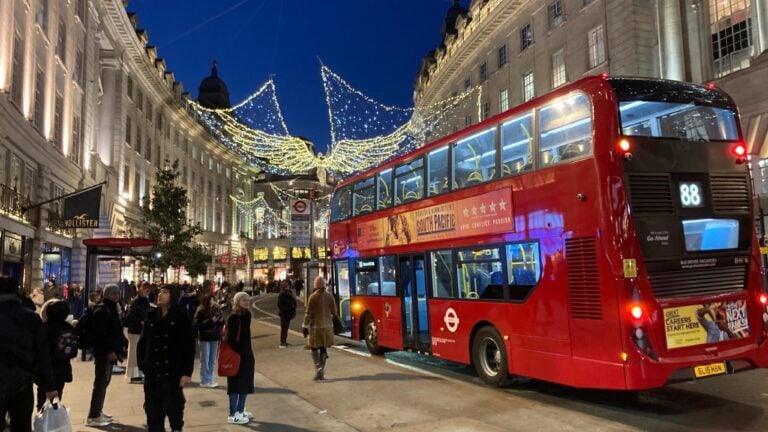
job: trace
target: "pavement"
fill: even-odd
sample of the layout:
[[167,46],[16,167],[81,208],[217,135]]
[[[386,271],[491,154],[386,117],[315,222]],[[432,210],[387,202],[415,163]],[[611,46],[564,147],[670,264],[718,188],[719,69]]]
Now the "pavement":
[[[399,366],[382,357],[372,357],[341,346],[351,344],[347,339],[337,338],[340,347],[330,349],[325,381],[311,381],[314,373],[310,352],[304,349],[305,341],[299,332],[291,329],[288,340],[292,345],[285,349],[278,348],[279,322],[276,316],[267,313],[252,321],[252,341],[256,358],[255,393],[247,397],[246,409],[255,415],[253,421],[246,425],[227,424],[228,404],[225,378],[217,378],[219,388],[199,388],[199,368],[196,364],[192,384],[186,387],[185,431],[339,431],[447,432],[452,431],[580,431],[589,430],[612,431],[640,430],[610,419],[564,409],[555,404],[542,403],[527,397],[525,390],[517,394],[487,387],[475,379],[464,381]],[[145,431],[146,423],[143,408],[143,386],[125,382],[124,376],[115,374],[108,389],[104,411],[115,417],[115,422],[108,427],[92,428],[84,426],[89,404],[93,379],[93,363],[76,360],[73,364],[74,382],[65,385],[63,403],[70,409],[73,431]],[[275,295],[255,297],[254,306],[275,302]]]

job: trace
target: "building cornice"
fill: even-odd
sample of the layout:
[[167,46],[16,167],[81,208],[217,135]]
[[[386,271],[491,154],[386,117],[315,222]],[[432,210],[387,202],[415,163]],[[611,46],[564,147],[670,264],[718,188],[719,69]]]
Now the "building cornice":
[[[122,0],[107,0],[103,2],[105,12],[104,23],[120,42],[124,51],[124,59],[126,66],[142,77],[144,82],[155,96],[163,104],[166,111],[170,111],[176,121],[192,136],[197,136],[211,143],[209,151],[213,151],[221,157],[226,157],[233,164],[254,172],[260,172],[258,168],[248,165],[234,152],[225,146],[209,134],[201,124],[187,110],[185,99],[179,99],[177,93],[180,86],[174,87],[173,74],[166,70],[166,64],[164,60],[158,57],[156,48],[141,39],[134,26],[136,16],[130,17],[124,8]],[[146,38],[146,31],[140,29],[141,37]]]
[[452,84],[457,72],[465,66],[468,60],[477,58],[478,52],[497,30],[513,18],[526,1],[522,0],[491,0],[482,5],[478,1],[472,2],[471,11],[472,19],[458,18],[456,25],[458,31],[455,36],[451,35],[445,39],[445,48],[439,47],[435,52],[435,61],[429,68],[429,76],[425,79],[420,77],[415,96],[416,105],[427,106],[437,102],[436,98],[445,92],[446,87]]

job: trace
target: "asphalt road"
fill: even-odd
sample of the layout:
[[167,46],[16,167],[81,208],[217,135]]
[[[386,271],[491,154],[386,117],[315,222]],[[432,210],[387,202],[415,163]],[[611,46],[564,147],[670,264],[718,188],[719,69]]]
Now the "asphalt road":
[[[478,393],[487,393],[491,399],[496,395],[512,396],[529,402],[541,416],[551,416],[554,411],[605,419],[606,429],[614,430],[618,424],[633,430],[728,431],[768,431],[768,370],[755,370],[729,376],[723,376],[673,385],[651,391],[635,392],[620,392],[577,389],[535,380],[523,385],[502,389],[490,389],[477,378],[472,369],[466,366],[405,352],[389,353],[380,360],[428,375],[437,375],[443,378],[476,385]],[[277,316],[276,295],[270,294],[253,298],[255,319],[279,323]],[[291,323],[291,328],[300,332],[303,307],[300,303],[296,318]],[[365,347],[360,343],[349,341],[349,349],[365,355]]]

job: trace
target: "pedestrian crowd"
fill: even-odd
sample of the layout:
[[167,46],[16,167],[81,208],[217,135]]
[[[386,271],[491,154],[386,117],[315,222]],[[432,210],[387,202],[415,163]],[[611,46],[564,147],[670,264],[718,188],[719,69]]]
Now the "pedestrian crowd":
[[[109,384],[120,363],[124,364],[125,380],[130,383],[143,385],[147,431],[163,431],[167,417],[172,431],[182,431],[184,424],[184,387],[192,381],[197,342],[200,355],[200,387],[213,388],[218,386],[215,377],[220,347],[233,351],[239,359],[239,368],[226,376],[229,402],[228,424],[248,424],[254,416],[246,409],[246,397],[254,392],[255,359],[251,343],[251,296],[243,290],[242,282],[232,287],[225,281],[216,291],[207,281],[196,292],[187,285],[167,284],[157,286],[147,282],[111,284],[89,293],[86,301],[82,289],[76,284],[65,290],[33,290],[31,295],[24,294],[15,279],[0,275],[0,432],[9,424],[12,432],[30,432],[34,407],[39,411],[63,398],[65,384],[73,380],[71,362],[81,351],[83,360],[92,359],[94,363],[94,380],[86,426],[101,427],[111,425],[115,419],[103,410]],[[333,343],[333,320],[338,318],[333,295],[325,290],[325,279],[316,277],[301,326],[314,362],[314,380],[323,380],[328,357],[327,350]],[[286,348],[288,328],[296,314],[297,304],[291,284],[281,281],[277,303],[281,324],[279,347]],[[33,385],[37,385],[37,396],[33,391]]]

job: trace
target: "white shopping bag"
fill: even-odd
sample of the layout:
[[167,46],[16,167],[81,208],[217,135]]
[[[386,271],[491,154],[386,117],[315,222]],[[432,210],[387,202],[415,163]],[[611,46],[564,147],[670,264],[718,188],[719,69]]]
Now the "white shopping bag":
[[72,432],[70,417],[67,408],[59,402],[58,398],[56,398],[52,401],[47,400],[43,407],[41,412],[36,416],[34,424],[34,432]]

